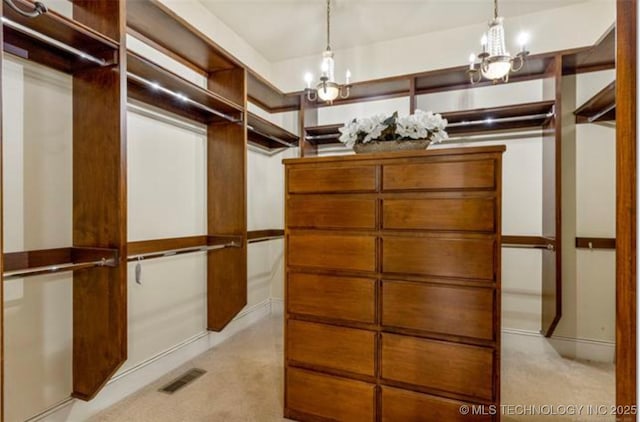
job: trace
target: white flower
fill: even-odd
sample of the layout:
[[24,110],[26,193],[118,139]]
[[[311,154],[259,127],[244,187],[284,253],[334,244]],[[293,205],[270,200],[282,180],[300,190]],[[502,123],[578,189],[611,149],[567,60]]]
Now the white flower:
[[339,138],[340,142],[344,143],[347,147],[353,147],[358,139],[359,126],[358,121],[354,119],[346,124],[338,130],[341,132],[341,136]]
[[385,115],[379,114],[380,115],[373,116],[369,118],[359,119],[359,132],[366,134],[362,142],[365,143],[378,138],[382,135],[382,132],[388,127],[384,123],[387,117]]

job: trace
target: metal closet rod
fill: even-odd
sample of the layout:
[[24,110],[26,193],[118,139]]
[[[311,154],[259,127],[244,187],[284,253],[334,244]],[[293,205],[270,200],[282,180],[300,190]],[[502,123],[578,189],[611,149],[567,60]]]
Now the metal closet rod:
[[253,126],[247,125],[247,128],[251,131],[259,135],[267,138],[287,147],[295,147],[296,145],[283,140],[274,136],[267,134],[256,129]]
[[162,86],[158,83],[139,76],[130,72],[127,72],[127,76],[132,79],[144,84],[150,87],[154,90],[160,91],[173,96],[179,100],[190,104],[202,110],[220,117],[232,123],[238,123],[242,122],[242,118],[239,119],[213,109],[194,100],[181,93],[176,92]]
[[[481,125],[479,124],[490,125],[496,123],[501,123],[522,121],[535,120],[553,117],[555,113],[551,111],[549,112],[530,115],[498,118],[488,118],[470,121],[462,121],[448,124],[447,128],[463,127],[473,125]],[[304,138],[311,140],[333,139],[339,137],[339,134],[335,134],[313,135],[307,136]]]
[[532,244],[526,245],[528,244],[515,244],[503,243],[501,246],[504,248],[525,249],[541,249],[548,250],[552,251],[555,250],[555,246],[552,244],[538,245]]
[[40,275],[44,275],[66,271],[71,271],[91,268],[108,266],[112,267],[116,265],[116,261],[112,258],[109,259],[103,258],[100,260],[82,263],[77,263],[59,264],[42,267],[33,268],[25,270],[8,271],[3,273],[3,279],[8,280]]
[[613,104],[609,106],[592,116],[587,119],[589,123],[592,123],[597,120],[601,117],[608,113],[612,110],[616,108],[616,104],[614,102]]
[[94,56],[84,52],[50,37],[27,27],[12,21],[4,17],[0,17],[3,24],[18,31],[58,48],[77,56],[83,59],[94,63],[100,66],[105,66],[109,63],[105,60]]
[[172,256],[191,253],[209,251],[216,250],[233,247],[239,248],[243,245],[237,241],[232,241],[225,244],[211,245],[206,246],[185,248],[168,250],[159,252],[152,252],[148,253],[129,256],[127,260],[130,262],[145,259],[152,259]]

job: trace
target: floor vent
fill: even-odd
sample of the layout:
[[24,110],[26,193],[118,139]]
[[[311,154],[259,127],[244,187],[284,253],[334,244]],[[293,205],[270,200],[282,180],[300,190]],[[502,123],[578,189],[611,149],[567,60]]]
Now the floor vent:
[[206,370],[195,368],[188,371],[182,375],[172,381],[160,389],[159,391],[169,394],[173,394],[180,389],[191,383],[206,373]]

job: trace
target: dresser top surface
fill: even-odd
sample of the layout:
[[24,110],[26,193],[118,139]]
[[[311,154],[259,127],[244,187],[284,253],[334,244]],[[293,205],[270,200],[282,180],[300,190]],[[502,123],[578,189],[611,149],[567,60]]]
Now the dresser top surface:
[[428,157],[445,156],[466,155],[496,153],[503,153],[506,149],[506,145],[496,145],[494,146],[471,147],[441,148],[413,151],[403,151],[379,153],[370,153],[347,155],[342,155],[298,158],[284,159],[283,163],[287,165],[294,164],[314,163],[337,162],[346,162],[373,161],[389,159],[409,158],[416,157]]

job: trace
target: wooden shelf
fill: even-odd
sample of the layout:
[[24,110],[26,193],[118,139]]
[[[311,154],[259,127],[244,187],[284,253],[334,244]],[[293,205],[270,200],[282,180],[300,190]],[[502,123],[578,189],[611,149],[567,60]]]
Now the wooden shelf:
[[247,84],[248,98],[251,102],[260,107],[264,110],[273,113],[289,111],[297,111],[300,107],[300,97],[299,93],[294,93],[286,94],[255,72],[249,69],[248,72]]
[[98,266],[103,266],[116,267],[118,260],[118,251],[114,249],[69,247],[52,249],[7,253],[3,255],[4,264],[3,273],[4,278],[20,278],[28,276],[49,274],[62,271],[72,271],[76,269],[87,268]]
[[614,121],[616,116],[616,83],[613,81],[577,109],[576,109],[574,113],[576,117],[576,123],[593,123],[607,121]]
[[252,113],[248,113],[248,142],[268,149],[274,149],[294,147],[298,145],[299,140],[298,136]]
[[[442,113],[443,117],[447,119],[449,123],[457,125],[448,127],[447,132],[452,136],[495,133],[497,132],[518,131],[542,127],[549,119],[554,107],[554,101],[542,101],[537,102],[489,108],[477,109],[454,112]],[[344,124],[333,124],[304,128],[309,142],[317,145],[338,144],[339,130]]]
[[616,49],[615,28],[613,24],[600,38],[592,47],[581,49],[572,54],[568,54],[563,57],[563,75],[611,69],[615,68],[615,53]]
[[[137,100],[158,107],[186,118],[207,124],[212,122],[224,120],[221,116],[216,114],[213,110],[238,120],[242,118],[242,107],[228,100],[217,94],[202,88],[190,82],[133,52],[127,52],[128,95]],[[205,107],[200,107],[177,95],[181,95]]]
[[127,25],[131,34],[178,59],[185,64],[202,72],[208,73],[240,67],[236,59],[198,30],[167,7],[157,0],[136,0],[127,3]]
[[527,130],[542,127],[550,118],[550,114],[553,113],[554,101],[543,101],[537,102],[471,110],[454,112],[442,113],[442,116],[447,119],[450,125],[457,124],[461,124],[458,126],[451,126],[447,128],[447,132],[452,136],[493,133],[498,132]]
[[141,241],[129,242],[127,247],[128,251],[129,259],[139,256],[147,255],[170,256],[176,251],[187,250],[193,249],[193,252],[198,252],[197,248],[203,248],[209,246],[222,246],[227,245],[232,242],[240,246],[243,240],[243,236],[208,236],[202,235],[200,236],[192,236],[186,237],[157,239]]
[[598,249],[609,249],[616,250],[616,238],[603,238],[581,237],[576,237],[575,242],[575,248]]
[[[74,20],[61,15],[51,10],[36,18],[26,18],[7,7],[3,7],[3,17],[8,20],[3,22],[3,47],[4,51],[22,58],[42,64],[63,72],[70,73],[85,68],[116,63],[119,44],[115,41]],[[62,44],[105,62],[99,65],[63,48],[58,44]],[[14,0],[18,6],[27,9],[31,9],[33,4],[30,0]]]
[[284,238],[284,230],[280,229],[266,229],[268,230],[263,230],[249,231],[247,234],[248,243],[257,243],[270,240]]

